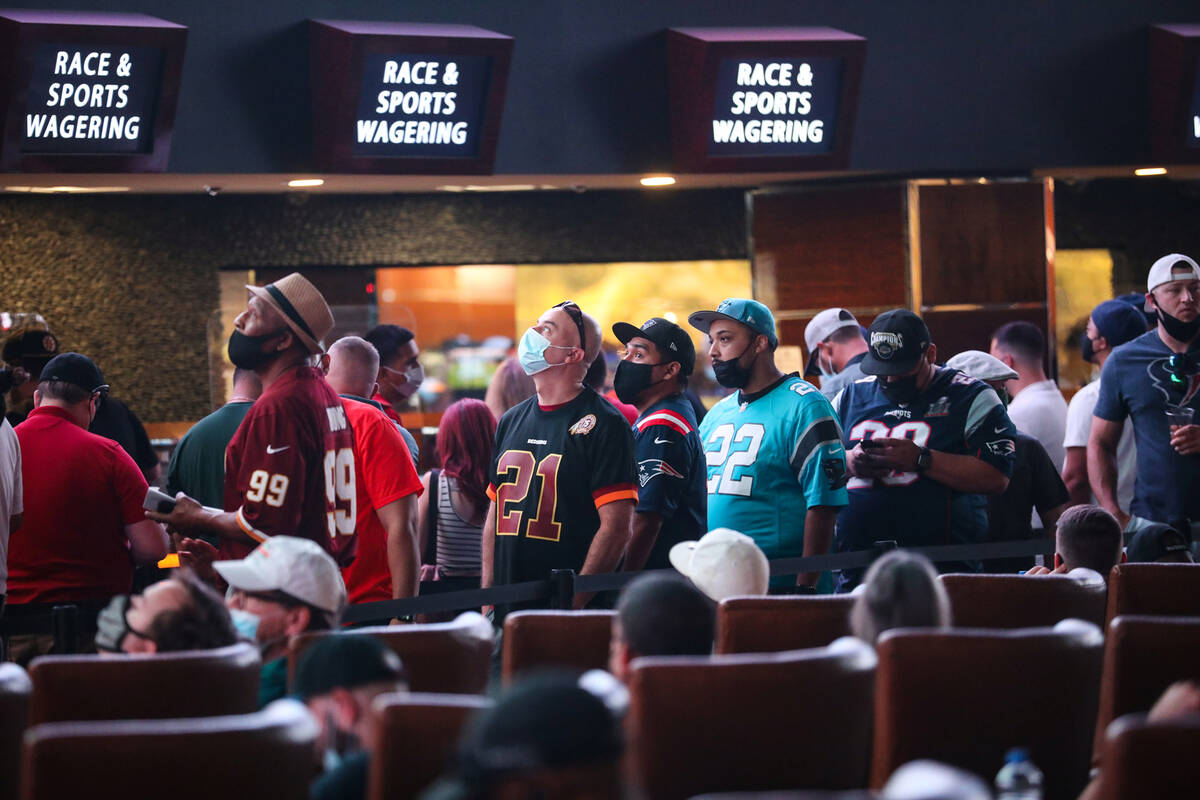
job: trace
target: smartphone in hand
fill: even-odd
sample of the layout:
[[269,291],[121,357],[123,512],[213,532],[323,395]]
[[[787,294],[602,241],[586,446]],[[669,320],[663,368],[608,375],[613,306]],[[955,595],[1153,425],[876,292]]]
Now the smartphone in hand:
[[147,510],[169,515],[174,509],[177,501],[171,496],[152,486],[148,488],[143,507]]

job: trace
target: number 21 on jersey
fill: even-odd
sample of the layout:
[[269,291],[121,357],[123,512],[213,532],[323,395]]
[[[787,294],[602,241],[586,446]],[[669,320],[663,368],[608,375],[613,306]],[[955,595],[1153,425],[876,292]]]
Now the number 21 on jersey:
[[[525,529],[525,535],[529,538],[557,542],[561,533],[561,524],[554,519],[557,508],[557,485],[558,471],[562,456],[557,453],[548,454],[539,462],[530,451],[509,450],[502,454],[498,462],[498,473],[503,473],[509,479],[501,483],[496,490],[496,504],[497,512],[496,535],[518,536],[521,532],[521,524],[528,508],[524,502],[530,491],[535,475],[541,478],[537,499]],[[516,507],[510,509],[508,503]]]
[[765,427],[760,423],[746,423],[737,428],[730,422],[716,427],[705,442],[705,455],[709,473],[706,491],[711,494],[750,496],[753,488],[754,476],[749,468],[755,466],[765,433]]

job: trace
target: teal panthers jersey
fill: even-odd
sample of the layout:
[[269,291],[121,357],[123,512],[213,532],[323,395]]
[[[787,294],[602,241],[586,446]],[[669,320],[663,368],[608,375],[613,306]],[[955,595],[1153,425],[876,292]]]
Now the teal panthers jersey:
[[810,506],[847,506],[845,451],[839,422],[829,401],[813,386],[792,373],[762,393],[748,398],[738,391],[718,402],[704,418],[699,430],[707,462],[708,528],[727,527],[751,536],[770,559],[803,555],[805,513]]

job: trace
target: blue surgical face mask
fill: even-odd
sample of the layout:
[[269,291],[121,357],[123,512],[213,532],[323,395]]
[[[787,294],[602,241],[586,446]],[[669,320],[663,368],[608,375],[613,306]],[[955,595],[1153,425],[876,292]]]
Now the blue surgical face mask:
[[238,635],[242,638],[251,642],[256,642],[257,632],[260,622],[259,616],[244,610],[235,608],[229,610],[233,625]]
[[837,375],[839,373],[832,369],[832,361],[829,365],[830,369],[827,370],[825,363],[821,355],[818,355],[817,364],[820,374],[823,379],[828,379]]
[[550,364],[544,357],[545,351],[552,346],[561,349],[578,349],[573,347],[553,345],[544,335],[531,328],[526,330],[518,344],[518,357],[522,367],[526,374],[531,376],[544,371],[555,365]]

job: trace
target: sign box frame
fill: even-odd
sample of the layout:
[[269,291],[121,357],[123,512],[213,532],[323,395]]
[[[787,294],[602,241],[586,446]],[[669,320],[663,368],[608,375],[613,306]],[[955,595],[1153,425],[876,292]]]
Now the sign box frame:
[[1192,113],[1192,104],[1200,82],[1200,24],[1182,24],[1178,25],[1153,25],[1150,29],[1150,150],[1152,158],[1167,163],[1200,162],[1200,146],[1190,146],[1187,142],[1187,129]]

